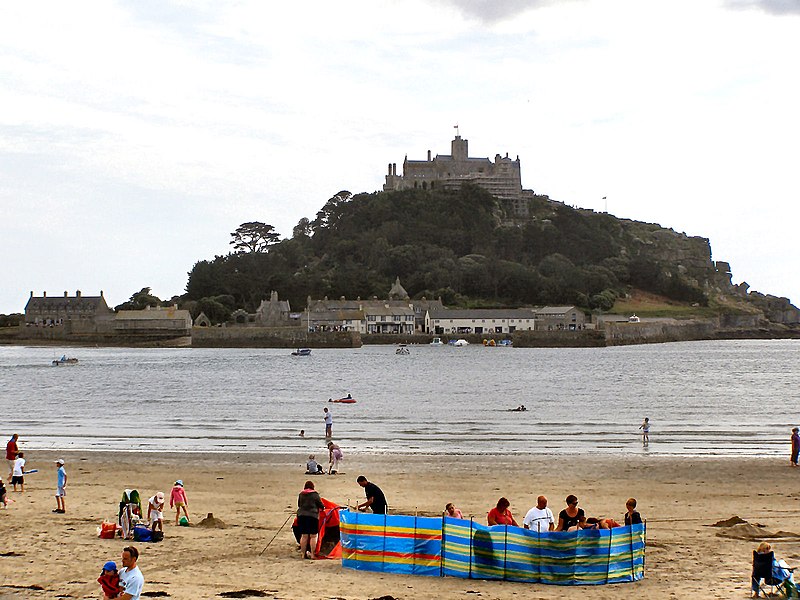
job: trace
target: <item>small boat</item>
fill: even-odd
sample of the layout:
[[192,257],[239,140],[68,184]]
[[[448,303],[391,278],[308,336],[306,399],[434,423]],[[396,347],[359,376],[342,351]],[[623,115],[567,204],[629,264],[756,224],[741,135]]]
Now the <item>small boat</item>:
[[343,398],[337,399],[329,399],[328,402],[339,403],[351,404],[356,403],[356,399],[352,398],[352,397],[349,393],[348,396]]
[[67,357],[65,354],[61,357],[52,361],[52,366],[57,366],[65,364],[70,365],[77,364],[79,359],[72,357]]
[[510,347],[513,345],[513,341],[509,339],[503,339],[498,342],[499,347],[500,346]]
[[432,341],[431,340],[430,345],[439,346],[445,345],[444,344],[440,337],[434,337]]
[[483,341],[483,345],[489,347],[494,347],[498,344],[497,343],[494,339],[484,339]]
[[641,319],[635,314],[634,314],[630,316],[628,320],[629,323],[640,323]]
[[462,347],[470,344],[468,343],[465,339],[459,339],[452,343],[455,347]]
[[410,351],[408,347],[404,344],[400,344],[398,348],[396,350],[396,354],[399,355],[409,355]]
[[309,356],[311,353],[311,349],[307,348],[300,348],[290,354],[293,356]]

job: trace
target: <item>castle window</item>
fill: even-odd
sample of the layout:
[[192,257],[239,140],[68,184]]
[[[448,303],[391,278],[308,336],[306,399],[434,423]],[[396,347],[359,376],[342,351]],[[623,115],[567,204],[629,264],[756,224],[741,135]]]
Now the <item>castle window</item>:
[[425,190],[427,189],[427,182],[425,181],[423,181],[422,185],[422,189]]

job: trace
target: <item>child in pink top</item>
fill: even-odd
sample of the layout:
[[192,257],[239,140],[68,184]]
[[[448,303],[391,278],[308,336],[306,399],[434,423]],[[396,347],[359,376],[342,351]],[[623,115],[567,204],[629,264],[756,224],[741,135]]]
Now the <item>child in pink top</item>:
[[176,525],[179,525],[179,521],[181,508],[182,507],[188,523],[189,521],[189,517],[187,509],[188,507],[188,502],[182,480],[177,480],[172,488],[170,498],[170,508],[174,507],[176,510]]

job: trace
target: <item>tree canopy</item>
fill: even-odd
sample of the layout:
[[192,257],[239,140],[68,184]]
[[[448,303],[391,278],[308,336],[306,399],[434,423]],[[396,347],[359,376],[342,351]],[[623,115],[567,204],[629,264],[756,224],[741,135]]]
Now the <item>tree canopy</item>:
[[[474,185],[466,184],[459,190],[410,190],[353,195],[344,190],[333,195],[312,220],[301,219],[290,238],[279,241],[271,226],[259,222],[245,223],[233,234],[235,253],[197,262],[190,272],[185,299],[196,301],[224,296],[234,299],[228,306],[253,311],[272,289],[298,309],[305,306],[307,297],[385,297],[398,275],[407,291],[414,297],[441,297],[445,303],[472,306],[513,306],[574,303],[587,309],[605,310],[630,286],[673,298],[706,304],[703,283],[713,272],[708,241],[679,234],[652,224],[617,219],[608,214],[579,210],[538,196],[531,204],[531,218],[513,220],[508,206]],[[211,304],[211,311],[221,315],[226,312]]]

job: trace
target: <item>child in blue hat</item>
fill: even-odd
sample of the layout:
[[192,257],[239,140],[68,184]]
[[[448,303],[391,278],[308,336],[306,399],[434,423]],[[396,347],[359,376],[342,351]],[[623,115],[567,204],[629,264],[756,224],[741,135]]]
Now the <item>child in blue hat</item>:
[[105,598],[116,598],[121,594],[122,590],[119,584],[120,579],[115,561],[108,561],[103,565],[103,569],[101,574],[97,581],[100,583],[103,593]]

